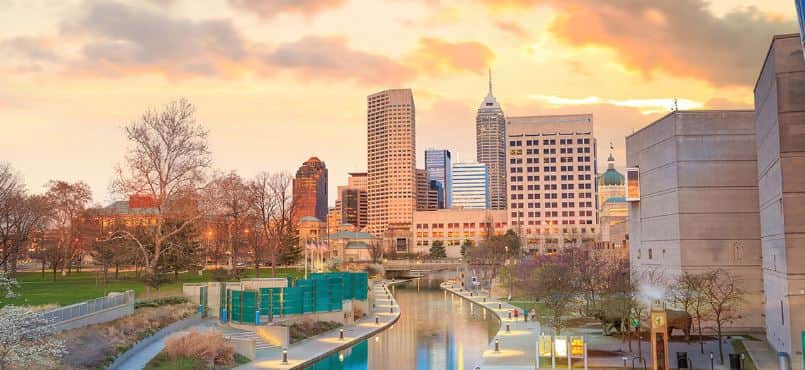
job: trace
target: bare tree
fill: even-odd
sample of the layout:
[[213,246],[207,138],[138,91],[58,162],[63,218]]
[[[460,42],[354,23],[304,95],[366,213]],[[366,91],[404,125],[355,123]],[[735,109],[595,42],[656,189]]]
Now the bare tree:
[[13,277],[16,273],[18,260],[24,247],[31,239],[35,232],[44,229],[49,213],[49,205],[45,197],[37,195],[29,196],[21,193],[7,199],[8,211],[0,215],[0,236],[3,242],[3,254],[1,264],[8,275]]
[[235,260],[239,254],[238,250],[240,245],[248,242],[249,227],[248,220],[251,205],[249,189],[241,177],[235,171],[222,175],[216,175],[207,188],[210,200],[210,213],[224,224],[225,230],[224,242],[228,255],[227,264],[231,275],[234,271]]
[[716,330],[718,339],[720,362],[724,364],[724,358],[722,336],[722,330],[724,325],[742,317],[737,309],[744,303],[745,292],[741,286],[742,282],[738,279],[736,275],[722,269],[718,269],[704,274],[704,281],[702,295],[711,312],[714,321],[716,325]]
[[520,264],[518,268],[519,279],[521,282],[520,287],[526,295],[540,300],[546,308],[538,312],[544,322],[553,327],[556,335],[560,335],[565,326],[567,313],[572,311],[576,303],[576,295],[574,289],[574,284],[571,277],[571,270],[566,262],[557,257],[551,256],[542,256]]
[[372,238],[372,239],[367,246],[370,258],[373,263],[377,263],[381,261],[383,257],[383,249],[382,242],[376,238]]
[[[210,166],[211,160],[207,142],[207,131],[195,120],[195,108],[186,99],[169,103],[162,111],[149,110],[138,120],[125,127],[127,138],[132,144],[122,165],[117,168],[113,188],[119,195],[126,196],[137,194],[147,196],[154,201],[153,224],[145,228],[141,236],[124,229],[120,230],[119,236],[132,240],[140,251],[147,281],[156,282],[157,266],[167,247],[166,241],[199,219],[203,214],[197,193],[204,178],[204,171]],[[165,227],[169,219],[181,219],[174,227]]]
[[250,196],[253,212],[259,231],[263,234],[262,238],[263,242],[261,252],[265,252],[272,264],[272,276],[275,275],[277,263],[285,248],[292,242],[296,232],[292,221],[295,209],[292,191],[292,183],[293,177],[287,173],[270,174],[265,172],[256,176],[249,184]]
[[53,228],[57,232],[58,238],[57,248],[63,255],[62,275],[66,275],[71,268],[72,263],[79,253],[78,248],[81,242],[78,230],[79,218],[86,209],[92,198],[91,191],[88,185],[83,182],[70,183],[65,181],[52,180],[47,185],[48,189],[45,195],[51,207],[51,219]]
[[700,352],[704,355],[704,349],[702,333],[702,322],[708,318],[710,312],[704,292],[707,276],[688,272],[684,272],[677,277],[670,292],[672,300],[683,308],[683,310],[689,313],[696,322],[697,329],[700,347]]

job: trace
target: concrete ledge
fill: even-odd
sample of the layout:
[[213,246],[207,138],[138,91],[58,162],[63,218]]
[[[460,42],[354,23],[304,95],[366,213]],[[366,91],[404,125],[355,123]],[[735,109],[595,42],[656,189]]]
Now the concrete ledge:
[[152,335],[143,339],[135,344],[128,350],[117,357],[107,368],[109,370],[114,370],[122,367],[130,358],[143,349],[157,341],[162,339],[169,335],[192,326],[197,325],[203,322],[204,320],[194,315],[190,317],[173,323],[161,329]]
[[[378,327],[367,333],[350,340],[326,352],[317,355],[303,362],[290,367],[289,369],[302,369],[316,362],[342,350],[350,347],[386,329],[398,321],[401,314],[398,307],[397,314],[393,316],[391,320],[384,322]],[[386,287],[385,290],[391,299],[393,305],[399,307],[394,297],[389,290],[388,287],[406,282],[407,280],[401,280],[403,281],[384,282]],[[315,337],[309,338],[299,343],[325,336],[332,336],[336,331],[334,330]]]
[[[356,332],[355,336],[345,338],[343,342],[326,340],[330,338],[337,338],[339,328],[304,340],[294,344],[288,348],[288,356],[289,364],[281,364],[281,352],[276,356],[265,357],[241,366],[236,369],[303,369],[318,361],[346,348],[350,347],[384,330],[397,322],[401,314],[396,300],[388,288],[406,281],[386,281],[373,284],[370,294],[371,302],[381,297],[385,300],[385,296],[390,296],[390,303],[398,309],[393,313],[388,313],[386,304],[384,308],[376,307],[366,319],[360,320],[353,325],[344,327],[345,333]],[[376,316],[384,317],[377,326],[374,322]]]

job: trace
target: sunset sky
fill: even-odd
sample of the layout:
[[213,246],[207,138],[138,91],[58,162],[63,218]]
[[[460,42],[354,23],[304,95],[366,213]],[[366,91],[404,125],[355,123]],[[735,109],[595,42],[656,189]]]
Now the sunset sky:
[[127,145],[121,127],[148,110],[184,96],[197,106],[199,120],[209,129],[215,168],[249,177],[261,171],[293,171],[310,156],[318,156],[328,165],[332,204],[336,185],[345,184],[348,171],[366,171],[366,95],[388,88],[412,88],[415,97],[418,167],[424,167],[422,152],[428,147],[447,148],[461,161],[475,160],[475,111],[487,91],[487,68],[492,68],[495,94],[507,115],[593,113],[599,148],[599,169],[604,168],[609,142],[614,142],[619,167],[624,161],[624,136],[667,113],[675,96],[681,109],[710,108],[752,108],[752,89],[773,34],[796,32],[794,0],[645,0],[495,0],[473,1],[408,0],[230,0],[76,1],[0,0],[0,161],[9,161],[23,176],[31,192],[41,192],[48,179],[84,180],[93,188],[96,203],[104,204],[115,197],[108,190],[114,164],[120,163]]

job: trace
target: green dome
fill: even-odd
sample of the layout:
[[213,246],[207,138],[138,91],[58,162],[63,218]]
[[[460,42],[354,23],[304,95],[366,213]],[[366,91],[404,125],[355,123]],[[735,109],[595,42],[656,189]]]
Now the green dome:
[[613,186],[624,185],[624,176],[613,168],[609,168],[600,176],[599,184],[605,186]]

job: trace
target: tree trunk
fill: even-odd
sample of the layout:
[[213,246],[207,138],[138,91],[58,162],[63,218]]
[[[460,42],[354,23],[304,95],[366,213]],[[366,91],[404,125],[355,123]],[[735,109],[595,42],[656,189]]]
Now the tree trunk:
[[697,315],[698,336],[699,338],[700,350],[701,354],[705,354],[704,350],[702,334],[701,319],[700,315]]
[[121,264],[117,263],[115,265],[115,280],[118,280],[119,278],[119,269],[120,265]]
[[720,364],[723,365],[724,363],[724,355],[723,350],[722,333],[721,320],[717,316],[716,320],[717,328],[718,349],[719,349]]

